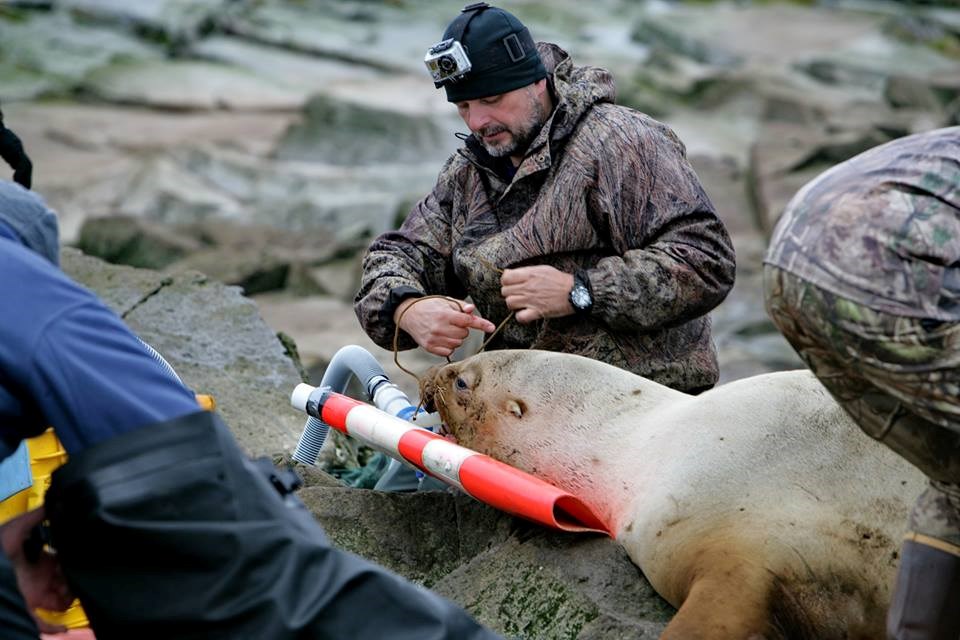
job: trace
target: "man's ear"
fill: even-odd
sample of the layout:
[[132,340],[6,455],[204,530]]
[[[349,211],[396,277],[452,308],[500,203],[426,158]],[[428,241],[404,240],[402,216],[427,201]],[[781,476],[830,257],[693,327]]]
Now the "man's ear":
[[551,93],[548,78],[544,77],[533,84],[534,91],[536,99],[540,104],[545,113],[548,114],[552,111],[555,105],[554,101],[554,97]]

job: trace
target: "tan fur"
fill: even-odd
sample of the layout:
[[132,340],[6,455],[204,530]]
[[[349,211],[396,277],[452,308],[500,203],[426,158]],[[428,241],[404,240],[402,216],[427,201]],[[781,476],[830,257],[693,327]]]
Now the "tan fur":
[[819,638],[880,638],[908,510],[925,481],[918,470],[864,435],[807,370],[762,375],[730,383],[698,396],[688,396],[622,370],[578,356],[539,351],[497,351],[442,367],[426,387],[459,443],[546,479],[588,503],[611,527],[619,541],[661,595],[680,609],[662,637],[670,639]]

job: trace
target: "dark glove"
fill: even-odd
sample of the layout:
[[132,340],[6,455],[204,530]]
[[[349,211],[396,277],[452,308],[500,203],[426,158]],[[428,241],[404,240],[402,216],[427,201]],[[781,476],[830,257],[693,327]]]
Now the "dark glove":
[[28,189],[32,186],[32,163],[27,155],[19,138],[10,130],[0,125],[0,156],[14,169],[13,180]]

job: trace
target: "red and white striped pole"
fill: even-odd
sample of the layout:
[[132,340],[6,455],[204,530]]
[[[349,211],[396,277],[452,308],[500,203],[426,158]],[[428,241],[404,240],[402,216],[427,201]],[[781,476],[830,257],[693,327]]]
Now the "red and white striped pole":
[[456,444],[438,435],[369,405],[344,395],[332,392],[330,388],[299,384],[291,396],[292,405],[338,430],[389,456],[411,464],[426,473],[462,490],[472,497],[501,510],[563,531],[611,533],[608,527],[578,498],[540,479],[489,457]]

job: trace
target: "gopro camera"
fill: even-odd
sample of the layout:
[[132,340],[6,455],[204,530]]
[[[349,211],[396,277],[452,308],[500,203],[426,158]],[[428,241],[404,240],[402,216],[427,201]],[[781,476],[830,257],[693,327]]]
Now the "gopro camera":
[[451,38],[431,46],[423,60],[435,83],[442,83],[448,81],[455,81],[467,73],[472,67],[471,62],[460,42]]

